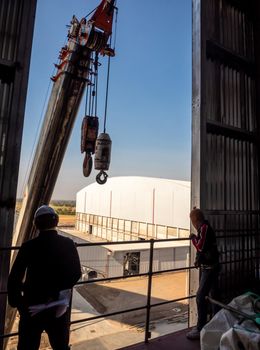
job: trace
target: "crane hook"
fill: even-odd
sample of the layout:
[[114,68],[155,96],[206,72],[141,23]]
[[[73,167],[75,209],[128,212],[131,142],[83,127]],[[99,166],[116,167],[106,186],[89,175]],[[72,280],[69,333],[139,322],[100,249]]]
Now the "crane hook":
[[[105,171],[101,170],[96,177],[96,180],[98,184],[105,184],[107,180],[108,175]],[[103,180],[102,178],[103,175]]]

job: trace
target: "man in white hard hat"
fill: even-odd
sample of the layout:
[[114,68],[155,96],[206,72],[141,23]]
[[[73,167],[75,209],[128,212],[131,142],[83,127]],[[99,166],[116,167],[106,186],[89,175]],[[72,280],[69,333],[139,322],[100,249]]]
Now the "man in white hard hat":
[[39,232],[38,237],[23,243],[19,251],[10,273],[8,281],[8,296],[9,304],[13,307],[17,307],[20,314],[19,331],[18,350],[39,350],[41,335],[44,329],[48,335],[50,343],[53,349],[58,350],[65,350],[69,349],[69,325],[70,317],[69,306],[71,295],[71,290],[81,276],[81,268],[78,253],[74,243],[71,239],[62,236],[58,234],[56,228],[59,219],[57,214],[51,207],[44,205],[35,212],[34,223]]

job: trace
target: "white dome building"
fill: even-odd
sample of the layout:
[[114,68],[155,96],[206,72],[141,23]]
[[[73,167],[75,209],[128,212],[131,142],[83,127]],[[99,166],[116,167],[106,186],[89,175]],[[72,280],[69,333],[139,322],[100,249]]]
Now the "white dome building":
[[[79,231],[88,232],[105,239],[114,241],[123,240],[131,240],[139,236],[142,238],[152,238],[163,239],[173,237],[182,237],[188,234],[190,225],[189,219],[190,205],[190,182],[164,179],[159,178],[137,177],[116,177],[109,179],[105,185],[101,185],[94,183],[86,187],[77,193],[76,207],[77,217],[77,228]],[[131,233],[125,237],[117,237],[109,231],[101,230],[101,228],[111,229],[115,228],[121,232]]]
[[[76,202],[76,228],[80,233],[79,243],[83,239],[87,241],[104,241],[104,245],[96,247],[80,258],[86,262],[87,269],[92,269],[108,277],[146,272],[149,264],[150,243],[144,241],[152,239],[160,239],[185,238],[189,236],[190,223],[189,219],[190,205],[190,182],[157,178],[139,177],[110,177],[105,185],[94,183],[84,188],[77,193]],[[153,268],[158,271],[166,269],[181,268],[187,266],[187,260],[189,249],[189,240],[156,242],[154,248]],[[128,242],[127,244],[105,245],[109,242]],[[138,240],[145,240],[140,244],[129,243]],[[99,265],[95,265],[97,255]]]

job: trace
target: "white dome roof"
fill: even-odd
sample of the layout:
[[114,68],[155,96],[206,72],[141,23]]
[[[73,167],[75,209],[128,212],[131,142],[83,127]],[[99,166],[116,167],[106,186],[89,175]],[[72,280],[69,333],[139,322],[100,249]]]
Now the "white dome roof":
[[93,214],[102,216],[118,218],[136,221],[169,226],[189,229],[190,195],[190,182],[158,178],[133,176],[118,177],[108,178],[107,183],[103,185],[94,183],[84,188],[77,193],[77,201],[76,208],[77,212]]

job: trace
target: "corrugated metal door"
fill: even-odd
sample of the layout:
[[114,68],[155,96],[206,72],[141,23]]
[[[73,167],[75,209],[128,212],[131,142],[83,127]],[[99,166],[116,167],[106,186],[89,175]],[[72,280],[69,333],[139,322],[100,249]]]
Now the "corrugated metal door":
[[[192,194],[191,205],[202,208],[220,237],[218,241],[221,254],[222,269],[221,278],[221,290],[225,299],[230,299],[234,296],[246,290],[253,288],[259,280],[259,143],[258,139],[259,129],[259,118],[257,112],[257,55],[256,46],[258,38],[255,34],[258,14],[257,1],[221,0],[193,0],[193,114],[192,137]],[[191,291],[196,291],[196,277],[194,273],[191,277]]]
[[[21,143],[27,87],[33,28],[36,5],[36,0],[1,0],[0,3],[0,248],[10,246],[12,241],[12,235],[16,195]],[[6,283],[9,270],[9,252],[0,251],[0,291],[6,290]],[[5,315],[6,295],[0,294],[0,334],[4,333]],[[1,338],[0,340],[0,350],[2,347]]]

